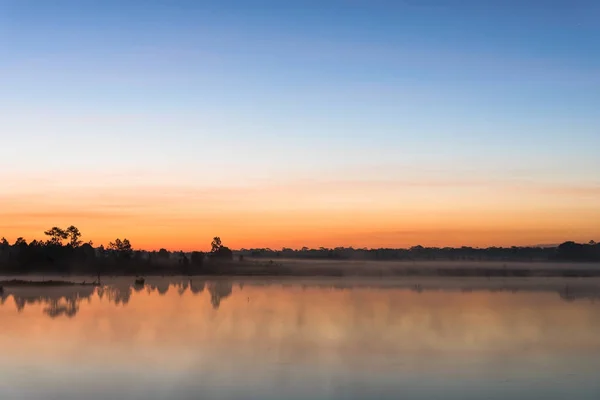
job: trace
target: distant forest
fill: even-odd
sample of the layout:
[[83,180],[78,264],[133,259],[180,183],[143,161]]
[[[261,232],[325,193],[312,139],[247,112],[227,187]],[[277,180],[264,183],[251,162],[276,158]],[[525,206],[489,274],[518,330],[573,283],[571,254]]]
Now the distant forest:
[[39,273],[107,275],[112,274],[182,274],[186,275],[213,274],[226,274],[234,262],[238,273],[248,259],[266,260],[274,266],[273,261],[285,259],[334,260],[350,260],[461,261],[549,261],[600,262],[600,245],[594,241],[584,244],[566,242],[554,247],[501,247],[479,248],[468,247],[452,248],[439,248],[416,246],[406,249],[326,248],[310,249],[305,247],[299,250],[285,248],[281,250],[263,249],[243,249],[234,251],[223,245],[219,236],[213,239],[210,251],[172,252],[162,249],[155,251],[136,250],[127,239],[116,239],[107,246],[94,247],[92,242],[85,243],[81,240],[82,234],[74,225],[64,229],[54,227],[44,232],[48,240],[34,240],[28,243],[23,237],[11,244],[4,238],[0,239],[0,274],[16,274]]
[[477,248],[464,246],[459,248],[443,247],[445,248],[416,246],[409,248],[381,248],[375,249],[343,247],[310,249],[305,247],[299,250],[285,248],[281,250],[263,249],[244,249],[234,252],[245,257],[276,259],[309,259],[366,260],[377,261],[375,260],[434,261],[519,261],[525,262],[534,261],[562,261],[585,262],[600,261],[600,245],[593,240],[586,244],[581,244],[570,241],[551,247],[532,246],[528,247],[499,247]]

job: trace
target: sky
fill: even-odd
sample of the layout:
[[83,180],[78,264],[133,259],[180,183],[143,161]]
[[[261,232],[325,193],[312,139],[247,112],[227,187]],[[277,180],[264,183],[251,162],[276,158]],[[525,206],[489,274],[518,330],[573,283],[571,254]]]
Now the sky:
[[0,0],[0,237],[42,239],[45,228],[75,225],[97,245],[126,236],[137,249],[207,249],[216,234],[230,247],[367,247],[535,245],[600,239],[600,3],[592,1],[340,1],[65,1]]

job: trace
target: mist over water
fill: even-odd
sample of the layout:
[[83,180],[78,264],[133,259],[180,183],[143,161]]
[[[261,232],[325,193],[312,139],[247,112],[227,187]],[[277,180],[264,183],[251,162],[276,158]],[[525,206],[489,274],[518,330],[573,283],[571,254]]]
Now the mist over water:
[[338,279],[209,279],[149,278],[143,287],[132,287],[133,278],[118,278],[106,281],[102,287],[5,288],[0,301],[0,349],[0,398],[5,399],[190,399],[205,398],[228,399],[364,399],[368,398],[403,399],[597,399],[600,395],[600,301],[600,279],[420,279],[364,280]]

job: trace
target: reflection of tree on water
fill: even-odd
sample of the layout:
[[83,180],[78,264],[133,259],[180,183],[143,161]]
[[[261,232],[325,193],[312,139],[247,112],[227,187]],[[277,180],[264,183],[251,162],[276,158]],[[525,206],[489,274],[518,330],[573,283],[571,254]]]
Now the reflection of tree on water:
[[175,286],[177,290],[177,292],[180,296],[183,295],[188,288],[189,282],[183,282],[175,284]]
[[113,303],[116,305],[122,304],[125,305],[129,302],[132,292],[132,288],[129,286],[120,288],[113,286],[107,286],[103,287],[99,287],[97,291],[99,299],[106,297],[108,301]]
[[166,283],[162,283],[158,285],[150,285],[150,290],[152,291],[156,291],[160,294],[158,295],[164,295],[168,292],[170,284],[168,282]]
[[149,293],[154,292],[156,291],[160,296],[164,295],[168,292],[170,285],[168,282],[167,283],[163,283],[156,285],[147,285],[148,291]]
[[205,282],[203,281],[190,280],[189,285],[190,291],[195,295],[196,295],[203,292],[205,287]]
[[593,302],[600,300],[600,292],[596,290],[591,289],[579,288],[573,288],[567,283],[560,292],[560,296],[564,301],[571,302],[581,299],[587,299]]
[[143,285],[135,285],[134,284],[133,289],[136,293],[142,292],[145,288],[145,286]]
[[216,281],[207,283],[207,289],[211,296],[211,303],[214,309],[218,309],[220,305],[221,299],[225,298],[232,294],[233,284],[229,281]]
[[63,288],[54,288],[42,290],[37,290],[34,292],[30,289],[18,289],[13,291],[9,289],[5,290],[1,297],[0,304],[4,304],[8,297],[12,296],[18,312],[22,312],[26,305],[32,305],[39,304],[44,305],[43,312],[52,318],[64,315],[64,316],[71,317],[75,316],[79,310],[79,306],[82,301],[87,299],[89,302],[94,292],[94,287],[67,287]]
[[[169,284],[168,282],[157,285],[136,286],[132,285],[116,285],[95,287],[89,286],[70,286],[46,288],[5,288],[0,294],[0,305],[4,305],[8,298],[12,297],[18,312],[22,312],[26,306],[39,304],[43,306],[43,312],[52,318],[61,316],[72,317],[78,313],[81,301],[85,299],[90,301],[95,292],[100,300],[106,300],[113,305],[128,305],[132,295],[145,291],[149,293],[155,292],[162,296],[168,292],[171,284],[179,296],[183,296],[187,291],[195,295],[202,293],[205,288],[205,280],[189,280]],[[209,284],[209,292],[211,296],[211,302],[214,308],[218,308],[221,300],[232,293],[232,283],[220,281]]]
[[79,310],[79,299],[66,298],[64,302],[57,300],[51,300],[48,306],[43,309],[43,312],[53,318],[64,315],[70,318],[76,315]]
[[[4,305],[8,298],[12,297],[15,303],[17,311],[22,312],[27,305],[41,305],[44,313],[53,318],[62,316],[73,317],[78,313],[82,299],[90,301],[95,292],[100,300],[104,299],[115,305],[127,305],[133,295],[151,295],[155,293],[162,295],[166,294],[172,286],[174,290],[170,293],[184,296],[187,292],[197,296],[206,288],[210,296],[211,305],[215,310],[219,308],[222,300],[232,295],[232,289],[235,281],[223,280],[206,281],[199,279],[188,279],[169,283],[166,281],[156,286],[148,285],[135,288],[128,284],[98,287],[84,286],[71,286],[43,288],[6,287],[0,294],[0,305]],[[494,293],[507,292],[515,293],[520,292],[553,292],[559,295],[563,301],[600,300],[600,286],[593,282],[578,282],[547,286],[518,287],[504,282],[495,287],[490,287],[480,283],[468,284],[450,288],[438,283],[423,281],[422,283],[408,282],[385,286],[352,284],[353,283],[317,284],[280,285],[284,287],[316,288],[334,290],[350,290],[362,288],[375,288],[379,290],[409,290],[419,293],[433,291],[455,291],[470,292],[481,291]],[[249,283],[245,283],[256,289],[272,286],[270,283],[255,282]]]
[[189,291],[194,294],[198,294],[203,292],[205,285],[204,281],[200,280],[191,280],[176,282],[169,282],[156,285],[152,284],[146,286],[149,293],[156,292],[160,295],[164,295],[168,292],[171,287],[181,296],[185,294],[188,290]]

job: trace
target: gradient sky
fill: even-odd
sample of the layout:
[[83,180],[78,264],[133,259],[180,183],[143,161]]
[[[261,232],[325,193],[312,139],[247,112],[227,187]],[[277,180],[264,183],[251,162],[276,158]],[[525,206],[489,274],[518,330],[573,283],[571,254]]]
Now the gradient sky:
[[212,1],[57,1],[0,0],[0,236],[40,238],[45,228],[74,224],[97,245],[125,235],[138,248],[206,249],[215,234],[231,247],[378,246],[403,247],[415,245],[455,246],[522,245],[600,239],[600,3],[592,1]]

